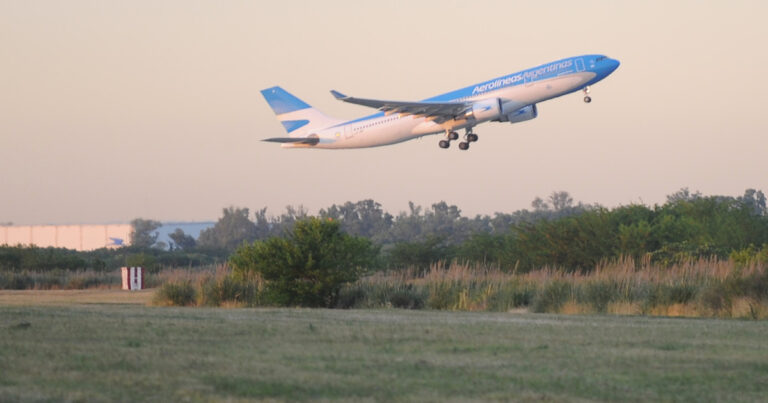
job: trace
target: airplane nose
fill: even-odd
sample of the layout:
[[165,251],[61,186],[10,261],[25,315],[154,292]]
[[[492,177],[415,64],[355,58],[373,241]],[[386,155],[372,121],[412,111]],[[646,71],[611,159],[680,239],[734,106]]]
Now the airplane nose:
[[606,60],[607,64],[607,73],[609,74],[611,73],[619,67],[620,63],[619,61],[614,59],[609,58]]

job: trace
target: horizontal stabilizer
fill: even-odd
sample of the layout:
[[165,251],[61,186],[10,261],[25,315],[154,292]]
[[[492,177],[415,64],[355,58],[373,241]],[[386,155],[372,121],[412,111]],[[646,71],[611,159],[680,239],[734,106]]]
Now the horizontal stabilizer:
[[333,90],[330,90],[331,94],[337,99],[342,99],[347,98],[347,96],[337,91]]
[[270,138],[262,140],[267,142],[288,143],[315,145],[319,143],[319,138],[315,137],[302,137],[298,138],[294,137],[278,137],[274,138]]

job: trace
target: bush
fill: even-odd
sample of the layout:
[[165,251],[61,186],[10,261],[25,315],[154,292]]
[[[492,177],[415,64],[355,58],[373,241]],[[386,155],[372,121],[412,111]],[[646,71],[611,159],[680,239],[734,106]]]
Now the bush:
[[224,303],[231,303],[248,306],[256,306],[261,305],[259,297],[260,296],[258,283],[254,281],[238,280],[229,275],[217,277],[211,277],[206,281],[201,283],[200,290],[200,305],[209,306],[220,306]]
[[29,272],[25,271],[19,272],[0,272],[0,289],[13,290],[17,290],[30,289],[34,288],[35,282]]
[[429,285],[429,295],[427,301],[427,306],[432,309],[443,310],[452,309],[457,306],[460,298],[460,285],[444,281],[440,281]]
[[356,283],[342,288],[340,291],[336,304],[336,308],[344,309],[361,308],[367,308],[368,296],[370,291],[362,289],[366,286]]
[[339,222],[311,218],[297,222],[285,238],[276,237],[242,246],[231,256],[230,261],[236,277],[242,279],[257,274],[264,282],[264,295],[267,303],[282,306],[334,307],[337,303],[342,286],[357,280],[362,273],[362,268],[371,263],[378,252],[367,239],[351,236],[341,232]]
[[189,306],[195,304],[196,296],[196,291],[190,280],[183,280],[181,281],[175,281],[162,284],[156,293],[153,299],[153,303],[156,305],[179,306]]
[[561,280],[553,280],[540,289],[535,296],[532,303],[532,312],[543,313],[547,312],[552,313],[558,313],[564,304],[569,300],[570,294],[570,285],[568,282]]
[[414,286],[409,284],[399,287],[395,287],[389,297],[389,303],[393,308],[412,309],[422,309],[425,304],[425,296]]
[[519,281],[506,281],[498,290],[490,295],[487,301],[488,310],[491,311],[503,312],[513,308],[523,307],[531,305],[535,294],[535,287],[528,283],[524,283]]
[[582,300],[593,308],[597,313],[606,313],[609,303],[613,301],[615,289],[608,281],[592,281],[594,282],[589,282],[582,286],[581,290],[582,292]]
[[[762,271],[758,271],[745,278],[745,283],[744,287],[746,295],[754,299],[768,301],[768,267],[763,267]],[[768,265],[768,262],[764,263]]]
[[728,285],[723,282],[716,282],[702,289],[699,296],[700,303],[709,311],[716,315],[720,315],[726,312],[729,316],[732,306],[732,297]]

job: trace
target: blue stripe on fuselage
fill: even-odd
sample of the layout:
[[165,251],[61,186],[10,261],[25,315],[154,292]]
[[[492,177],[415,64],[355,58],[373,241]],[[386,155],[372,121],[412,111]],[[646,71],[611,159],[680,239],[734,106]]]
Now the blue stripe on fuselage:
[[[490,80],[447,93],[423,100],[423,102],[446,102],[455,101],[481,95],[485,93],[501,89],[551,78],[559,75],[572,73],[576,73],[576,59],[587,59],[593,57],[593,55],[584,55],[586,56],[573,57],[560,60]],[[564,64],[568,66],[561,68],[558,67]]]
[[[458,102],[473,97],[501,89],[552,78],[565,74],[570,74],[583,71],[590,71],[596,73],[596,77],[586,85],[590,85],[602,79],[613,70],[604,75],[601,68],[591,66],[590,62],[604,56],[601,55],[583,55],[563,59],[545,64],[529,69],[483,82],[429,98],[425,99],[419,102]],[[373,114],[332,126],[337,127],[378,118],[386,116],[383,112]],[[581,59],[584,64],[584,70],[577,70],[577,59]]]

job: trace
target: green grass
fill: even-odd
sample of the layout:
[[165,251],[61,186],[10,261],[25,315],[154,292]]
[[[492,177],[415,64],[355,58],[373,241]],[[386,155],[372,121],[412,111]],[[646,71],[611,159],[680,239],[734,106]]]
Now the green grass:
[[78,305],[69,306],[0,306],[0,401],[129,401],[312,400],[316,399],[410,401],[521,400],[572,401],[576,400],[621,401],[759,401],[768,396],[768,322],[758,321],[598,316],[392,310],[338,310],[163,308],[129,305]]

